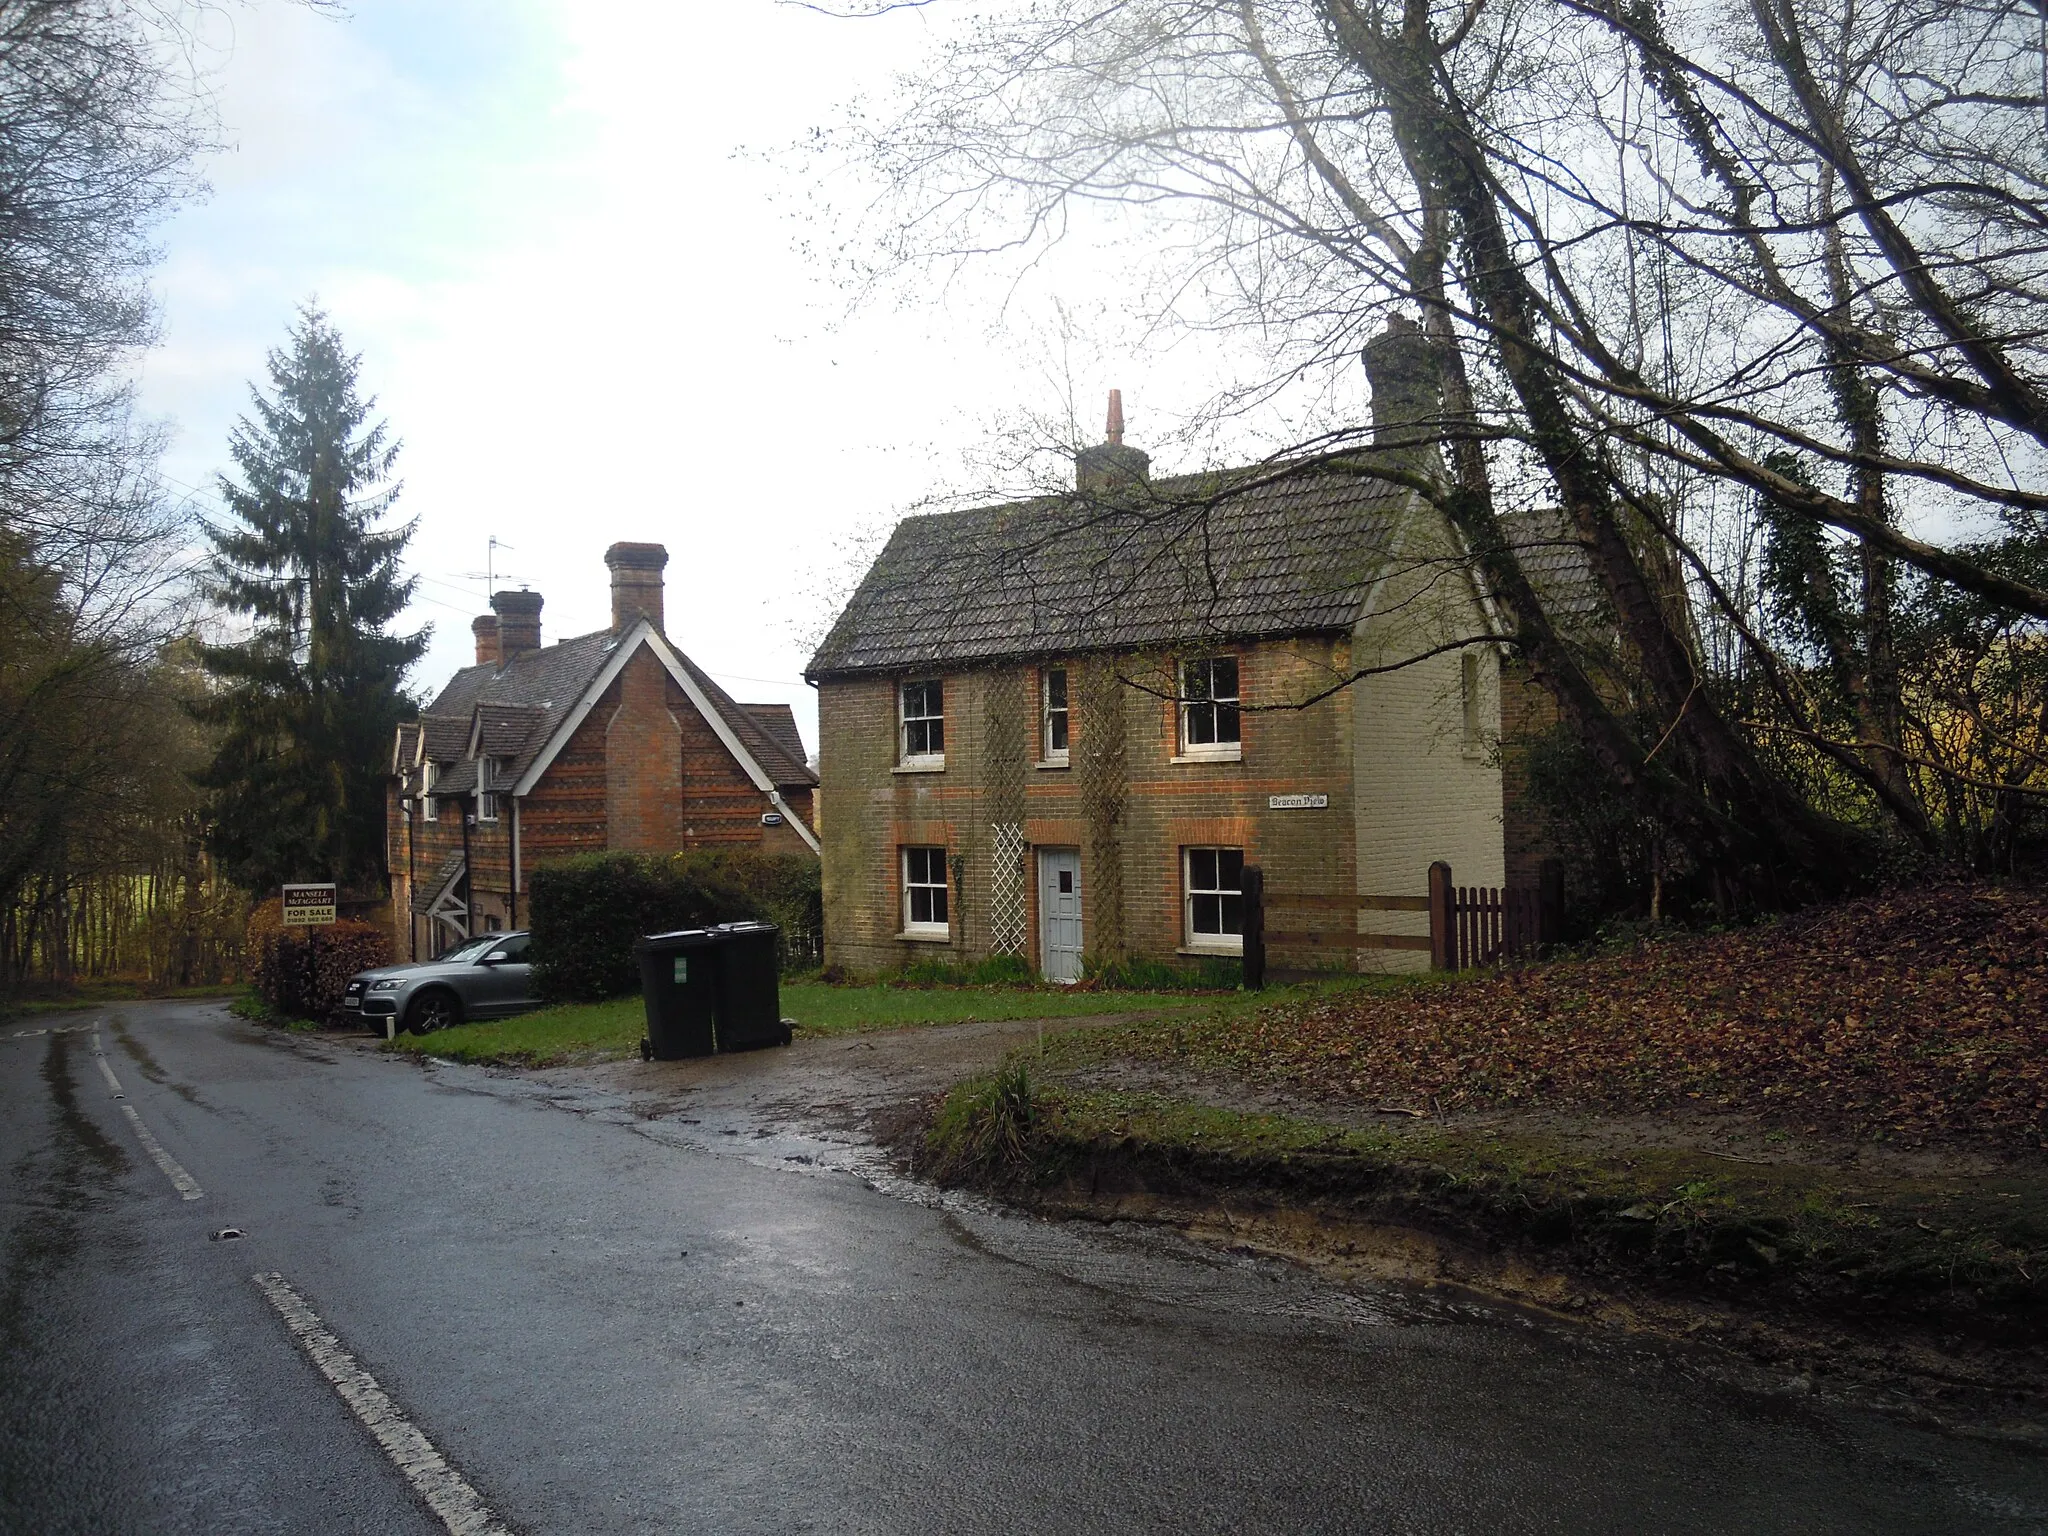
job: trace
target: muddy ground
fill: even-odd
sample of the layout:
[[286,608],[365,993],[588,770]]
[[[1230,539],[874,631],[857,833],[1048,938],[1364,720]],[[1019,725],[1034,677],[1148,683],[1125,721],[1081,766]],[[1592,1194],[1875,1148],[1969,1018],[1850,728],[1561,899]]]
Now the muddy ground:
[[[1237,1252],[1285,1257],[1342,1284],[1386,1283],[1459,1293],[1613,1334],[1681,1341],[1725,1356],[1731,1375],[1752,1370],[1974,1432],[2048,1442],[2048,1355],[2035,1346],[2006,1349],[1984,1339],[1798,1315],[1710,1296],[1656,1292],[1572,1269],[1551,1252],[1432,1229],[1423,1213],[1414,1224],[1360,1216],[1339,1200],[1154,1178],[1124,1170],[1011,1194],[1047,1216],[1170,1227],[1199,1242]],[[830,1164],[866,1177],[915,1176],[923,1131],[946,1089],[1044,1038],[1119,1022],[1122,1016],[935,1026],[853,1036],[801,1038],[789,1048],[679,1062],[630,1061],[526,1071],[492,1069],[558,1107],[613,1118],[668,1122],[680,1137],[749,1145],[757,1156]],[[1736,1115],[1600,1116],[1523,1114],[1460,1114],[1446,1129],[1540,1135],[1613,1158],[1644,1148],[1674,1148],[1738,1166],[1823,1167],[1844,1181],[1974,1184],[2023,1176],[2048,1186],[2048,1167],[2027,1170],[1978,1153],[1846,1144],[1773,1130]],[[1253,1113],[1282,1113],[1342,1127],[1415,1123],[1414,1106],[1317,1105],[1145,1065],[1097,1062],[1067,1071],[1070,1085],[1156,1092]]]

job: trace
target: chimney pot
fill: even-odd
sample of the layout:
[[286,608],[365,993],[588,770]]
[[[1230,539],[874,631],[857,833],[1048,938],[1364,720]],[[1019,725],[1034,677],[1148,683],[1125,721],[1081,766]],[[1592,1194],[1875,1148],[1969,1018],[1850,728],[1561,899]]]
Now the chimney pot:
[[664,632],[663,572],[668,560],[667,550],[661,544],[621,542],[613,544],[606,552],[605,561],[611,573],[612,607],[612,628],[614,633],[621,633],[644,615],[658,632]]
[[1149,483],[1150,457],[1141,450],[1124,444],[1124,417],[1120,390],[1110,390],[1106,425],[1106,442],[1081,449],[1076,456],[1076,490],[1084,496],[1112,494]]
[[500,621],[496,613],[476,617],[472,622],[477,664],[501,665],[503,655],[501,647]]
[[525,590],[496,592],[490,600],[497,617],[501,662],[509,663],[521,655],[541,648],[541,614],[543,599],[541,594]]

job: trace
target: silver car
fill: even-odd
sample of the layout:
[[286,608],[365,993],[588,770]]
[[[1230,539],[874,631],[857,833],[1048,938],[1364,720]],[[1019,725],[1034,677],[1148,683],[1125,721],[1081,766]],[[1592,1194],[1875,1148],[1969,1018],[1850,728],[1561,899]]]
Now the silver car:
[[489,934],[464,942],[431,961],[366,970],[349,979],[344,995],[343,1008],[376,1029],[385,1029],[389,1020],[417,1034],[470,1020],[502,1017],[539,1007],[526,954],[530,941],[529,932],[516,931]]

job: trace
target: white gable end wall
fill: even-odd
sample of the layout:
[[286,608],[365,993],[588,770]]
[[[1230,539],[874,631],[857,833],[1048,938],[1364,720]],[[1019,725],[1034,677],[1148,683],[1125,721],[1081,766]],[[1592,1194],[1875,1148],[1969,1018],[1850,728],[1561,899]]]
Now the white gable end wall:
[[[1496,645],[1477,646],[1477,739],[1468,739],[1462,654],[1454,650],[1352,685],[1357,878],[1360,894],[1424,896],[1431,862],[1448,861],[1460,885],[1499,886],[1504,880],[1501,777],[1496,750],[1499,732],[1499,654]],[[1430,558],[1451,553],[1446,530],[1431,517],[1418,517],[1409,523],[1407,546],[1353,635],[1353,665],[1363,667],[1390,665],[1449,642],[1494,633],[1488,614],[1473,592],[1461,560]],[[1364,926],[1386,932],[1429,933],[1426,913],[1372,912]],[[1364,951],[1366,969],[1426,970],[1429,956],[1418,951]]]

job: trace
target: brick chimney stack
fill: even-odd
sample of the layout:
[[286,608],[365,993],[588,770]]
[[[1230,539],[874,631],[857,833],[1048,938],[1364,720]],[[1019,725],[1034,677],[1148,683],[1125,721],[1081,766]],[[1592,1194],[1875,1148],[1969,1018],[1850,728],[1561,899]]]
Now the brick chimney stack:
[[543,599],[541,594],[522,589],[515,591],[501,591],[492,595],[491,604],[497,615],[500,654],[503,663],[509,663],[521,655],[541,648],[541,614]]
[[620,634],[642,616],[647,617],[658,632],[664,631],[663,571],[668,560],[666,548],[659,544],[620,542],[606,550],[605,561],[611,572],[612,608],[612,631]]
[[1425,452],[1440,434],[1441,402],[1440,381],[1433,344],[1417,322],[1397,313],[1389,316],[1386,329],[1368,342],[1362,354],[1370,385],[1375,447],[1419,455]]
[[1149,482],[1150,457],[1141,450],[1123,444],[1124,420],[1120,390],[1111,390],[1109,396],[1105,443],[1082,449],[1076,456],[1076,488],[1083,495],[1112,493]]
[[500,665],[502,660],[500,621],[496,613],[477,616],[472,622],[477,664]]

